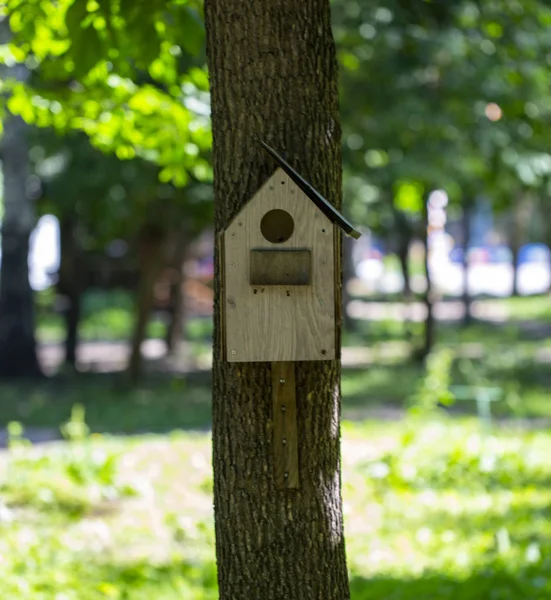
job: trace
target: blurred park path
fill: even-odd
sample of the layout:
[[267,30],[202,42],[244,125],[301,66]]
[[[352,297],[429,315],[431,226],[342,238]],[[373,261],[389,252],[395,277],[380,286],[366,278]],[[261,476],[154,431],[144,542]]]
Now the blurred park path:
[[[142,346],[142,353],[148,367],[163,372],[185,373],[210,370],[212,362],[210,343],[207,339],[199,351],[196,344],[182,343],[179,354],[167,357],[165,340],[159,339],[147,339]],[[83,341],[78,345],[77,360],[79,370],[94,372],[118,372],[124,370],[127,364],[130,348],[126,341]],[[399,321],[422,322],[426,316],[426,306],[421,302],[373,302],[354,300],[348,305],[348,312],[354,319],[366,321]],[[471,306],[472,317],[478,320],[498,326],[512,321],[507,306],[500,300],[474,300]],[[373,363],[373,351],[368,345],[342,348],[342,363],[344,368],[359,368]],[[39,346],[39,356],[41,363],[48,374],[54,374],[62,364],[63,354],[63,346],[59,343],[44,343]],[[453,300],[435,302],[434,313],[437,321],[450,323],[459,322],[464,318],[464,306],[462,302]],[[404,341],[388,341],[377,345],[377,360],[386,356],[396,359],[403,357],[405,361],[409,354],[409,344]],[[516,323],[529,337],[537,339],[551,335],[551,324],[532,319],[528,319]],[[551,362],[551,348],[542,347],[537,357],[538,362]],[[472,349],[476,356],[476,349]]]

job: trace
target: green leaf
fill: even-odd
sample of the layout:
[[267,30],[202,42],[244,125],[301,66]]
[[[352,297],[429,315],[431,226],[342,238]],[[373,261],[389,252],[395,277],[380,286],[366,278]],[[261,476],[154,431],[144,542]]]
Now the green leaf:
[[187,52],[193,56],[197,56],[202,52],[205,40],[205,32],[203,23],[198,13],[193,9],[189,7],[183,7],[179,13],[178,18],[181,35],[181,45]]
[[397,188],[394,199],[394,203],[397,208],[405,212],[416,213],[421,211],[423,206],[423,187],[419,184],[415,182],[402,182],[397,183]]
[[81,30],[81,37],[73,38],[71,46],[71,52],[74,63],[74,74],[79,77],[86,75],[94,67],[95,67],[101,58],[102,46],[102,42],[96,29],[92,27],[88,27],[87,29]]
[[67,10],[65,17],[65,23],[70,36],[74,40],[79,38],[82,32],[82,24],[85,18],[88,14],[87,8],[87,4],[85,0],[75,0]]

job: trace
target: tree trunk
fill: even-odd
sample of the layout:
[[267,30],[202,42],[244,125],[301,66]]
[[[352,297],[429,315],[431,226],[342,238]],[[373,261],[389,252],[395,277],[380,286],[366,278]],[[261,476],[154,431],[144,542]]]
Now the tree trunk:
[[155,283],[158,277],[163,261],[162,243],[163,239],[162,233],[155,228],[148,229],[142,233],[139,243],[139,252],[140,278],[135,307],[135,322],[131,342],[131,349],[127,372],[132,383],[136,383],[140,378],[142,371],[142,361],[141,348],[147,332],[147,326],[153,305]]
[[407,234],[403,230],[404,239],[400,241],[397,252],[404,281],[403,295],[407,299],[409,299],[411,295],[411,282],[409,264],[409,253],[410,237],[405,235]]
[[60,223],[60,251],[61,257],[59,273],[58,291],[65,299],[63,310],[66,331],[64,348],[65,352],[64,364],[72,369],[76,369],[76,355],[78,343],[78,330],[81,314],[81,279],[83,268],[80,258],[80,252],[75,237],[76,236],[74,219],[70,217]]
[[78,328],[81,317],[81,294],[78,289],[74,289],[71,294],[67,295],[68,300],[68,304],[65,315],[66,330],[65,349],[65,357],[64,361],[66,365],[72,369],[76,369],[76,356],[78,344]]
[[343,241],[343,292],[342,296],[343,308],[343,324],[345,331],[352,332],[357,329],[357,320],[350,317],[347,311],[348,303],[349,305],[351,299],[350,294],[348,291],[348,285],[355,275],[352,252],[353,248],[354,240],[350,238],[345,238]]
[[[29,280],[28,260],[30,235],[35,225],[33,199],[26,193],[29,179],[29,165],[25,123],[18,117],[10,114],[6,107],[3,136],[0,147],[0,156],[2,160],[4,211],[1,235],[0,302],[0,377],[25,377],[40,376],[41,372],[36,353],[34,300]],[[21,64],[10,68],[0,65],[0,80],[11,76],[23,81],[26,77],[26,70]],[[6,43],[9,39],[8,19],[4,18],[0,23],[0,43]]]
[[420,355],[423,359],[430,354],[434,344],[435,334],[435,322],[433,308],[433,292],[429,264],[428,222],[428,210],[426,200],[423,200],[423,241],[425,254],[424,261],[424,265],[426,281],[426,290],[424,296],[424,302],[426,309],[426,313],[423,344]]
[[403,325],[404,337],[408,342],[412,340],[413,334],[411,325],[412,317],[412,308],[413,296],[411,286],[411,281],[409,259],[409,250],[411,239],[411,230],[408,228],[403,228],[400,233],[401,234],[397,252],[404,282],[403,295],[404,304],[405,308],[403,318]]
[[521,234],[520,217],[519,219],[520,211],[518,207],[521,203],[520,198],[513,208],[511,218],[510,227],[509,242],[511,251],[512,259],[513,280],[512,287],[512,296],[516,297],[519,295],[518,284],[518,259],[521,243]]
[[171,276],[169,296],[170,311],[170,320],[167,329],[166,339],[167,347],[167,354],[170,356],[178,356],[183,340],[184,316],[185,318],[184,307],[183,286],[184,282],[183,265],[185,259],[187,244],[187,240],[182,236],[178,242],[171,265]]
[[468,258],[469,252],[469,248],[471,241],[471,219],[473,206],[471,200],[467,199],[464,205],[463,210],[462,226],[463,232],[463,248],[464,248],[462,261],[463,273],[463,288],[462,297],[464,309],[463,318],[463,326],[467,326],[472,323],[471,306],[472,299],[470,294],[469,285],[469,268],[470,266]]
[[[215,274],[215,312],[213,382],[213,452],[216,549],[220,600],[344,600],[349,598],[344,542],[340,476],[340,360],[296,363],[296,384],[300,490],[279,491],[275,488],[271,429],[273,425],[270,364],[263,363],[227,363],[221,358],[221,273],[217,266]],[[212,109],[215,210],[215,231],[219,234],[276,168],[258,144],[261,139],[284,153],[293,166],[338,207],[341,201],[341,157],[336,54],[330,26],[329,0],[259,0],[251,4],[237,0],[205,0],[205,12]],[[217,236],[216,259],[221,253]]]
[[519,296],[518,281],[518,260],[520,249],[526,238],[527,231],[533,208],[533,202],[529,192],[522,192],[519,197],[512,211],[511,227],[510,232],[510,248],[512,253],[513,269],[513,283],[512,296]]

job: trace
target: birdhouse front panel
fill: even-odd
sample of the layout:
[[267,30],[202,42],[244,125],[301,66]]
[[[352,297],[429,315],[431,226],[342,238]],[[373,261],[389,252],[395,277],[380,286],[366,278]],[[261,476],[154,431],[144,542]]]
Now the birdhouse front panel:
[[224,305],[225,351],[227,360],[231,362],[331,360],[335,358],[336,349],[335,302],[335,258],[334,225],[289,177],[283,170],[278,169],[230,224],[223,236]]

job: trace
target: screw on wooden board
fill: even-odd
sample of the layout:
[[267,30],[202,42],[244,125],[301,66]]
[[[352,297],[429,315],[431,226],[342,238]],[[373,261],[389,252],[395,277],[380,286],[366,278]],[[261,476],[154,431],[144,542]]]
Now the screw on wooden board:
[[231,350],[231,354],[234,355],[236,355],[237,351],[235,350]]
[[322,349],[321,352],[322,355],[325,355],[326,354],[326,350],[324,349]]
[[231,267],[235,267],[235,263],[233,262],[231,263],[230,264]]
[[273,447],[274,469],[274,483],[277,490],[290,490],[299,488],[298,448],[297,431],[297,418],[295,372],[295,364],[291,362],[272,362],[271,367],[273,411]]

